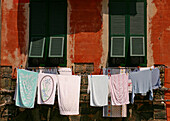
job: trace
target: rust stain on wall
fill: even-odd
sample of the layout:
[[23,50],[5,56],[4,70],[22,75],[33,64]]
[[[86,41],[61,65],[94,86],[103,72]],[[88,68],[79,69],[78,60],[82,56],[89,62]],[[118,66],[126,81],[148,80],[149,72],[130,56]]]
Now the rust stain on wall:
[[29,4],[18,4],[13,2],[13,0],[2,0],[2,21],[1,40],[1,46],[2,44],[1,51],[1,65],[11,65],[14,67],[20,66],[21,65],[26,66],[27,54],[29,31],[29,25],[28,27],[29,19]]

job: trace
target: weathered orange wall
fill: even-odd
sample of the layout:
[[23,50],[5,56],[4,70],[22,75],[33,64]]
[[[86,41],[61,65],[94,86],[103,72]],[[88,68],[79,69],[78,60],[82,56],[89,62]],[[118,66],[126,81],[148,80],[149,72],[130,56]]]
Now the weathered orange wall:
[[102,4],[102,0],[81,0],[83,1],[77,0],[69,0],[70,9],[69,12],[70,16],[69,14],[69,38],[71,38],[71,40],[68,44],[71,46],[71,50],[69,53],[69,58],[72,64],[73,63],[94,63],[94,69],[96,73],[99,72],[101,67],[100,67],[103,50],[102,43],[103,26]]
[[1,7],[2,5],[2,21],[1,40],[1,65],[12,65],[13,67],[14,68],[21,65],[24,66],[25,66],[27,58],[27,50],[28,34],[29,29],[28,28],[28,12],[29,14],[28,4],[26,3],[16,3],[15,0],[2,0]]
[[[153,53],[154,63],[157,64],[164,64],[170,68],[170,1],[168,0],[153,0],[152,3],[155,4],[156,8],[156,13],[153,17],[150,24],[152,25],[151,30],[151,43],[153,44],[152,49],[153,49]],[[166,69],[165,72],[165,87],[170,88],[170,69]],[[170,103],[167,102],[167,120],[169,120],[170,121]],[[170,91],[168,91],[165,93],[165,97],[166,99],[170,99]]]

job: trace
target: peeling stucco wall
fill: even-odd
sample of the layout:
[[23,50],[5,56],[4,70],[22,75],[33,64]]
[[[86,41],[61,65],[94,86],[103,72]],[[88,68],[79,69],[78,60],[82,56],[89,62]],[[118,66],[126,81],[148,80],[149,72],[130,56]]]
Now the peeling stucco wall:
[[151,43],[151,36],[152,30],[151,32],[152,22],[152,17],[155,16],[155,15],[157,11],[157,9],[154,3],[153,4],[153,0],[147,0],[147,66],[150,66],[154,65],[153,50],[152,51],[153,43]]
[[68,34],[67,39],[68,43],[67,54],[67,66],[69,67],[71,66],[75,63],[94,63],[94,70],[96,74],[99,70],[100,70],[101,66],[105,66],[107,61],[108,45],[108,0],[96,0],[90,1],[92,0],[82,1],[72,0],[68,0],[68,15],[67,19],[68,23]]
[[[148,60],[148,66],[155,64],[165,64],[165,65],[170,67],[170,39],[169,41],[170,35],[170,15],[170,1],[168,0],[148,0],[147,3],[148,6],[147,11],[148,12],[147,17],[147,21],[148,33],[147,31],[148,36],[147,40],[148,50],[147,56]],[[164,86],[168,88],[170,88],[170,69],[165,69],[165,79]],[[166,102],[167,118],[168,121],[170,121],[170,103],[168,102]],[[165,93],[165,97],[166,99],[170,99],[170,91],[166,91]]]
[[26,65],[28,48],[29,36],[29,3],[17,3],[12,0],[2,0],[2,21],[1,40],[1,65],[12,65],[13,67],[14,68],[21,65],[24,66]]

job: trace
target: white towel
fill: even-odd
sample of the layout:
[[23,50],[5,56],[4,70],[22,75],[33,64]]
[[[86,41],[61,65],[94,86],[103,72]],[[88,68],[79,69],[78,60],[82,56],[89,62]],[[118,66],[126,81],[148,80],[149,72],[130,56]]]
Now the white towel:
[[73,76],[63,75],[58,75],[58,100],[60,112],[61,115],[78,115],[79,113],[79,103],[80,91],[80,87],[81,77],[80,76],[76,76],[72,75]]
[[39,73],[38,78],[38,96],[37,103],[40,104],[46,104],[53,105],[55,100],[56,89],[57,77],[55,74],[51,74]]
[[129,99],[128,84],[128,75],[126,74],[118,74],[116,75],[111,75],[110,83],[109,83],[111,91],[111,95],[112,105],[122,105],[129,104]]
[[100,107],[103,106],[108,105],[108,76],[102,75],[92,75],[94,76],[88,75],[88,93],[90,90],[90,106],[96,106]]

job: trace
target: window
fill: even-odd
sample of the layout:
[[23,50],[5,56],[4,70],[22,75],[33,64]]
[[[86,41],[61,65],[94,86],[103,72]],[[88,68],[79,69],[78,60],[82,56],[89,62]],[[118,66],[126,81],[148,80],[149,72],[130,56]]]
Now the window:
[[125,57],[125,37],[111,37],[111,55],[109,56],[114,57]]
[[147,62],[146,45],[146,17],[146,0],[110,0],[109,3],[109,40],[110,38],[109,45],[109,66],[146,66]]
[[28,63],[30,67],[44,66],[48,67],[59,66],[66,66],[66,55],[67,49],[66,51],[67,38],[66,40],[67,34],[67,0],[31,0],[30,3],[30,32],[29,39],[30,37],[29,50],[29,56]]

